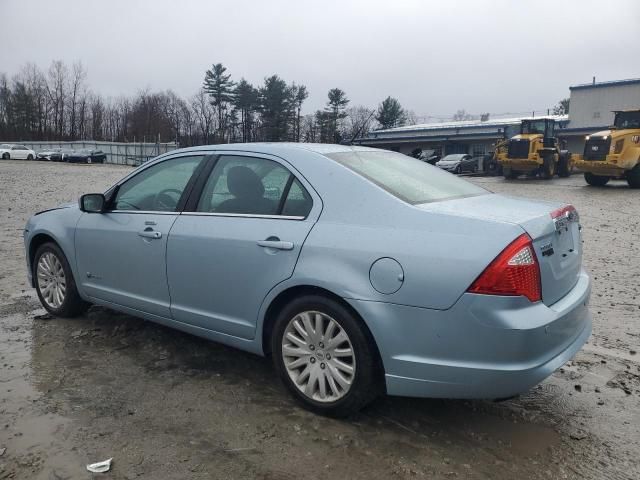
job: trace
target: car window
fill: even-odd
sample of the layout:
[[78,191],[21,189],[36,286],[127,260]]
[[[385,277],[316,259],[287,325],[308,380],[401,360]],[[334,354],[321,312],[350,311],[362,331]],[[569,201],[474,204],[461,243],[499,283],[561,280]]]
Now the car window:
[[310,195],[301,183],[296,178],[292,183],[283,207],[282,215],[291,216],[307,217],[313,205],[312,199]]
[[113,205],[113,210],[166,211],[175,211],[186,186],[195,170],[202,160],[204,156],[190,156],[166,160],[145,169],[122,184],[118,190]]
[[278,163],[273,161],[255,157],[235,156],[222,156],[218,161],[207,181],[197,207],[197,212],[258,215],[278,215],[281,208],[281,200],[292,183],[288,180],[293,176],[287,169]]
[[489,192],[483,188],[461,179],[442,170],[408,156],[388,151],[364,151],[353,150],[344,152],[330,154],[326,155],[400,199],[412,204],[417,204],[443,200],[459,197],[487,194]]

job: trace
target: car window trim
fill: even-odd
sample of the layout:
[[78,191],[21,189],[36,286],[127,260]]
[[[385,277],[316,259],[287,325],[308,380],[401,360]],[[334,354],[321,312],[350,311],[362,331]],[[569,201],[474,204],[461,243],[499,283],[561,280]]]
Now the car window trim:
[[190,212],[195,211],[200,200],[209,177],[217,164],[221,155],[217,154],[211,154],[205,165],[199,174],[190,193],[188,198],[187,198],[183,207],[182,212]]
[[228,217],[251,218],[268,219],[304,221],[307,217],[301,216],[270,215],[258,214],[227,213],[213,212],[188,212],[184,211],[186,212],[181,212],[181,215],[190,216],[205,216]]
[[280,198],[277,210],[277,215],[282,215],[283,210],[295,177],[288,169],[286,170],[289,171],[289,177],[285,185],[281,198]]
[[[253,152],[226,152],[224,153],[212,155],[215,158],[209,161],[207,168],[202,171],[199,178],[190,195],[181,214],[191,216],[208,216],[229,217],[248,218],[275,219],[301,221],[306,220],[313,209],[314,203],[313,197],[307,192],[310,197],[312,204],[308,214],[305,216],[287,216],[279,214],[273,215],[248,214],[236,213],[206,212],[200,212],[196,211],[206,184],[221,156],[238,156],[252,158],[256,158],[276,163],[286,170],[289,174],[289,178],[283,192],[283,196],[278,207],[278,212],[282,212],[291,186],[296,179],[304,189],[307,190],[303,183],[298,179],[288,166],[278,161]],[[281,202],[284,197],[285,202]]]
[[[180,214],[183,210],[187,200],[193,188],[195,183],[203,169],[210,161],[213,155],[205,153],[201,155],[194,154],[178,155],[166,158],[159,162],[155,162],[146,168],[142,169],[134,175],[129,176],[124,179],[108,192],[110,195],[105,213],[149,214],[174,215]],[[132,210],[112,209],[113,205],[116,200],[120,187],[130,180],[153,166],[158,165],[170,160],[189,157],[197,157],[202,155],[202,160],[196,168],[189,179],[174,211]]]

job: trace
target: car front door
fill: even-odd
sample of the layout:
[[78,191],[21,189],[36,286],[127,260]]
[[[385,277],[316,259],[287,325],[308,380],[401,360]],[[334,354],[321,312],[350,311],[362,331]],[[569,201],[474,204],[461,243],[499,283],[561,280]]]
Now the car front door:
[[90,297],[164,318],[170,318],[170,304],[166,273],[166,249],[168,235],[203,163],[203,156],[190,154],[167,159],[143,169],[125,180],[117,186],[107,204],[107,211],[103,213],[83,213],[76,227],[76,254],[80,285]]
[[167,269],[171,298],[171,311],[175,320],[210,330],[246,339],[254,338],[258,311],[264,298],[273,287],[291,276],[304,241],[321,211],[321,200],[309,185],[304,183],[291,167],[278,159],[233,153],[219,156],[209,172],[202,176],[202,185],[194,187],[194,194],[172,228],[167,247]]
[[27,157],[26,153],[27,153],[26,149],[22,149],[24,148],[19,146],[14,146],[13,148],[12,146],[11,157],[13,159],[26,159]]

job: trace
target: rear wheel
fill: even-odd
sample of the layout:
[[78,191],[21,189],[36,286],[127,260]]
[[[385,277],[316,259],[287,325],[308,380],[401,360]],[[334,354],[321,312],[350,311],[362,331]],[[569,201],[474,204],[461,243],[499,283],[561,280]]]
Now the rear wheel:
[[640,164],[637,164],[633,169],[628,172],[627,171],[626,177],[628,184],[630,187],[636,189],[636,188],[640,188]]
[[570,160],[569,156],[565,155],[561,155],[559,160],[558,167],[558,176],[562,178],[566,178],[570,176],[571,171],[570,170]]
[[4,153],[2,156],[3,159],[5,160],[9,160],[10,158],[10,154],[8,153]]
[[606,185],[609,181],[610,177],[606,176],[602,176],[596,175],[590,172],[585,172],[584,175],[585,180],[589,185],[594,186],[602,186]]
[[322,414],[339,417],[343,417],[356,412],[372,401],[381,392],[377,352],[368,332],[358,319],[343,305],[326,297],[314,295],[295,299],[279,313],[274,326],[271,342],[274,365],[281,379],[295,398],[308,408]]
[[542,177],[547,180],[552,179],[555,174],[556,166],[555,155],[546,155],[543,159],[542,173]]
[[53,315],[60,317],[73,317],[85,312],[89,304],[82,300],[78,293],[74,279],[68,262],[64,254],[56,244],[49,242],[40,246],[36,252],[33,264],[33,272],[37,294],[44,308]]

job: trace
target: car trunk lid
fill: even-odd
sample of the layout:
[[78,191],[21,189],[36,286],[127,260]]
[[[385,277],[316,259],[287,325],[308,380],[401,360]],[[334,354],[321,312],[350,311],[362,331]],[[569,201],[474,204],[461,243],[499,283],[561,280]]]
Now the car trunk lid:
[[418,205],[418,207],[424,210],[498,222],[517,224],[532,238],[534,249],[540,265],[542,288],[542,300],[547,305],[552,305],[566,295],[575,285],[578,280],[582,262],[582,247],[579,217],[573,208],[563,204],[510,197],[497,194],[484,195]]

